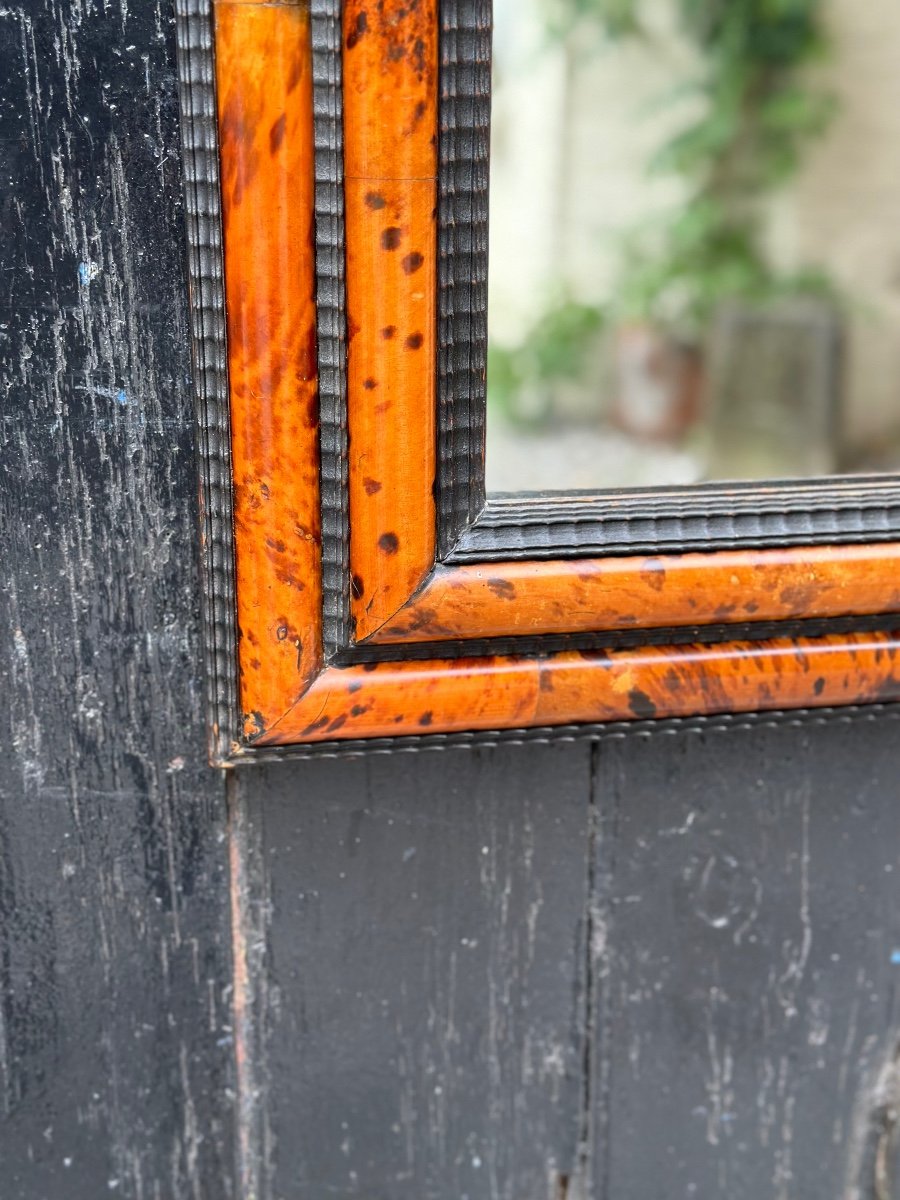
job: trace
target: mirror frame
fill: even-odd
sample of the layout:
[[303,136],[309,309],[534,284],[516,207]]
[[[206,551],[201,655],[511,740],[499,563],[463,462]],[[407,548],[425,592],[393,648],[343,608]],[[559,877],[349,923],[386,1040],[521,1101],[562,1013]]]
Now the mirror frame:
[[822,714],[900,701],[900,479],[874,476],[655,490],[485,495],[484,458],[491,2],[469,0],[176,0],[199,455],[211,762],[226,765],[298,753],[340,753],[602,734],[747,714]]

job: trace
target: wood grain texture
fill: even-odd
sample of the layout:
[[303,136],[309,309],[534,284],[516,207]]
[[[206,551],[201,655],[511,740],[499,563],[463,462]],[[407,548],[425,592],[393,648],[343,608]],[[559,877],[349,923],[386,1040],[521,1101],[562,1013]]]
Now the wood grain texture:
[[585,933],[589,852],[588,828],[591,749],[583,745],[335,763],[310,763],[232,772],[253,845],[249,911],[257,915],[248,936],[257,952],[252,978],[254,1015],[261,1042],[257,1079],[266,1120],[256,1194],[263,1200],[388,1198],[392,1200],[548,1200],[557,1200],[559,1177],[571,1174],[582,1129]]
[[762,711],[803,706],[817,707],[900,699],[900,643],[894,634],[858,633],[811,639],[784,639],[705,646],[649,647],[637,650],[577,651],[534,657],[506,657],[376,663],[325,671],[300,701],[256,742],[262,746],[416,733],[558,725],[701,714]]
[[897,803],[897,722],[876,720],[830,728],[751,728],[722,735],[632,739],[605,745],[598,756],[593,801],[598,822],[592,888],[590,1159],[584,1194],[618,1200],[634,1197],[832,1197],[887,1200],[900,1195],[895,1119],[900,1035],[896,949],[900,944],[900,807]]
[[392,0],[376,5],[364,0],[348,0],[343,9],[348,338],[349,466],[351,617],[358,637],[366,637],[401,606],[430,570],[435,559],[436,264],[437,0],[413,4]]
[[420,591],[369,639],[373,643],[410,643],[481,637],[485,638],[619,630],[803,618],[857,616],[900,611],[900,544],[805,548],[753,552],[743,551],[646,557],[492,563],[452,568],[439,566]]
[[335,762],[305,762],[232,773],[252,840],[248,940],[254,949],[252,1004],[259,1041],[260,1169],[255,1181],[261,1200],[291,1200],[326,1191],[341,1200],[364,1194],[402,1200],[664,1197],[870,1197],[895,1195],[899,1183],[891,1112],[900,1026],[894,952],[900,945],[896,715],[804,726],[745,724],[634,734],[597,744],[502,747]]
[[235,1195],[225,802],[221,777],[206,766],[197,541],[196,484],[173,24],[168,3],[109,3],[103,8],[48,1],[5,8],[0,19],[0,176],[4,180],[0,369],[3,385],[0,484],[0,741],[0,1192],[4,1200],[225,1199]]
[[253,735],[284,711],[285,698],[297,696],[322,663],[321,584],[314,229],[314,162],[310,31],[307,5],[217,0],[214,6],[231,407],[240,692],[247,733]]

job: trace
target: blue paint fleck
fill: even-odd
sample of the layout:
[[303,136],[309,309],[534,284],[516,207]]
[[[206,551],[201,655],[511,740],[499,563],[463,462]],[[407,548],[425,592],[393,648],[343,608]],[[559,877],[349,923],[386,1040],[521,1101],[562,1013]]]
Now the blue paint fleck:
[[892,965],[900,965],[900,949],[896,949],[891,952],[890,961]]
[[128,403],[128,398],[125,390],[120,388],[116,395],[116,402],[121,406],[126,406]]

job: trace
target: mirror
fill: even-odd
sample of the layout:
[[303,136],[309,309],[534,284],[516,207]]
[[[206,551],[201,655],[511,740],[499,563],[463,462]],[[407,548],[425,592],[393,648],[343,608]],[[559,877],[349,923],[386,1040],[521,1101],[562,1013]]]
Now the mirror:
[[666,486],[712,480],[802,477],[900,468],[900,4],[887,0],[494,0],[490,229],[487,481],[489,491]]

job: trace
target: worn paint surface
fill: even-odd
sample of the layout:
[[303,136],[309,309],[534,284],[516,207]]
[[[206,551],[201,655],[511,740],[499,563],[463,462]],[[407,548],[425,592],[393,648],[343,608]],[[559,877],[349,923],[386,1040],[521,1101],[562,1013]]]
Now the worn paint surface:
[[592,925],[592,1171],[588,1195],[610,1200],[659,1195],[785,1200],[896,1200],[900,1193],[897,1153],[900,935],[900,808],[897,803],[897,721],[884,719],[818,728],[760,729],[613,743],[598,758]]
[[408,604],[369,638],[374,643],[413,642],[472,637],[505,637],[560,632],[579,632],[887,613],[900,611],[900,547],[892,543],[863,546],[801,547],[778,550],[551,561],[500,562],[450,568],[440,566]]
[[160,1200],[233,1196],[231,1028],[224,796],[221,779],[206,766],[196,553],[195,473],[172,15],[167,3],[68,3],[40,0],[0,10],[0,164],[3,258],[0,288],[0,677],[2,685],[0,784],[0,1192],[5,1200],[95,1200],[102,1195]]
[[476,754],[429,755],[274,768],[235,773],[259,873],[256,878],[258,970],[253,1003],[261,1046],[259,1085],[265,1094],[268,1128],[257,1169],[261,1198],[384,1197],[393,1200],[488,1200],[556,1200],[558,1182],[577,1158],[581,1126],[588,826],[591,749],[584,744]]
[[228,327],[241,696],[248,735],[256,734],[284,711],[284,696],[297,696],[321,665],[321,556],[316,365],[312,91],[308,5],[217,0],[214,9]]
[[437,0],[348,1],[343,7],[348,338],[348,378],[351,611],[358,639],[366,637],[401,606],[429,572],[435,557],[435,510],[434,505],[436,380]]
[[235,774],[256,874],[248,917],[256,970],[250,1003],[259,1040],[258,1085],[266,1100],[256,1179],[265,1200],[325,1193],[346,1200],[366,1194],[400,1200],[560,1200],[632,1200],[636,1197],[728,1197],[732,1200],[894,1200],[900,1193],[896,1156],[900,862],[896,714],[846,723],[689,729],[598,743],[485,749],[279,766]]
[[258,741],[264,745],[416,733],[541,726],[811,707],[900,700],[900,642],[894,634],[861,633],[812,638],[763,640],[710,645],[652,646],[631,650],[568,651],[536,657],[512,656],[378,663],[325,671],[297,704]]

